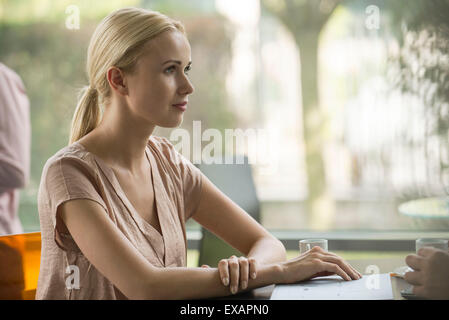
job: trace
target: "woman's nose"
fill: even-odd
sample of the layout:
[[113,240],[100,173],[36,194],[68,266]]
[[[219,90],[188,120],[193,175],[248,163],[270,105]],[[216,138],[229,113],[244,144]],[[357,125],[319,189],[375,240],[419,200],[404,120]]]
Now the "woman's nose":
[[188,95],[193,93],[194,91],[194,87],[193,85],[187,76],[184,76],[184,80],[180,87],[179,86],[179,91],[181,94]]

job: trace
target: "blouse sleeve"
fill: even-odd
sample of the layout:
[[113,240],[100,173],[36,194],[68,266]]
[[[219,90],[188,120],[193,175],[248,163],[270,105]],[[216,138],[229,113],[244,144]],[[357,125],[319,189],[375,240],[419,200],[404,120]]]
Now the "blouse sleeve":
[[79,250],[64,223],[57,213],[58,207],[62,204],[70,200],[81,199],[85,199],[93,201],[101,205],[107,213],[107,207],[104,201],[100,195],[98,180],[95,172],[84,160],[74,157],[63,157],[49,164],[43,178],[45,182],[45,191],[47,198],[47,205],[42,214],[49,216],[55,229],[55,240],[58,246],[64,250],[72,249]]
[[184,211],[185,221],[192,217],[198,208],[201,196],[203,173],[186,158],[176,150],[169,140],[163,137],[158,137],[164,151],[170,163],[177,171],[182,185],[184,204]]

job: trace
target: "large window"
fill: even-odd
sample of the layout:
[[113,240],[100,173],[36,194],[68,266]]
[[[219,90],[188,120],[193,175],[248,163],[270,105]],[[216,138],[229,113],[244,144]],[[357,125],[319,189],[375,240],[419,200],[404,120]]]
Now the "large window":
[[[190,101],[191,107],[178,131],[160,128],[154,133],[169,138],[194,162],[210,161],[222,153],[247,154],[252,166],[258,196],[261,203],[261,223],[272,231],[333,232],[344,231],[375,232],[448,232],[449,220],[444,206],[437,210],[432,204],[398,208],[405,202],[433,197],[443,203],[447,195],[449,158],[448,141],[448,43],[447,22],[438,20],[432,13],[447,9],[447,4],[440,8],[437,1],[413,1],[401,8],[402,1],[294,1],[282,0],[110,1],[94,6],[85,1],[7,1],[0,2],[0,61],[16,71],[23,78],[31,104],[32,142],[31,181],[21,193],[19,213],[25,231],[39,230],[37,195],[42,169],[46,160],[67,143],[71,118],[76,103],[77,89],[86,84],[85,62],[88,43],[95,26],[109,11],[126,6],[138,6],[163,12],[180,20],[185,24],[192,47],[193,68],[190,74],[196,90]],[[184,131],[189,141],[187,148],[178,142]],[[198,226],[191,220],[187,228],[198,231]]]

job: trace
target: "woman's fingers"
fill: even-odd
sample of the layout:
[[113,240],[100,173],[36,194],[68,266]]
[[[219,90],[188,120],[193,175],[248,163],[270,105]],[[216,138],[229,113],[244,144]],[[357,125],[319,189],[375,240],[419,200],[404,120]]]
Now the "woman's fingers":
[[344,280],[349,281],[351,280],[351,277],[336,264],[328,262],[322,261],[320,261],[319,266],[321,270],[319,271],[322,272],[331,272],[336,274],[342,277]]
[[318,277],[330,276],[335,274],[336,273],[325,271],[321,272],[319,272],[313,275],[309,278],[306,280],[308,280]]
[[327,251],[323,249],[320,247],[314,247],[315,252],[320,253],[326,256],[331,256],[341,261],[340,267],[343,267],[342,263],[343,264],[345,265],[344,269],[346,270],[348,267],[351,271],[352,270],[351,274],[357,274],[359,279],[362,277],[362,274],[360,273],[356,270],[348,263],[344,261],[341,257],[332,252]]
[[249,265],[249,274],[252,280],[256,279],[257,273],[257,263],[255,258],[250,258],[248,259]]
[[223,259],[219,261],[218,266],[220,277],[224,286],[228,286],[229,284],[229,279],[230,275],[229,274],[228,261],[227,259]]
[[239,260],[240,274],[240,281],[241,287],[242,289],[246,289],[248,284],[249,276],[249,264],[248,259],[244,257],[241,257],[237,260]]
[[329,255],[322,255],[321,254],[320,259],[326,262],[330,262],[335,264],[339,266],[341,269],[345,271],[345,273],[349,275],[352,279],[357,280],[361,278],[357,272],[348,264],[341,258],[337,256]]
[[228,261],[230,277],[230,289],[233,294],[237,292],[238,290],[239,280],[240,274],[239,265],[239,261],[236,256],[231,256],[231,257]]
[[[360,278],[362,278],[362,274],[359,272],[348,263],[346,261],[347,266],[352,269],[354,273],[355,272],[359,277]],[[331,252],[327,252],[327,251],[323,254],[328,255],[329,255],[342,259],[343,262],[344,260],[342,258],[335,254]]]
[[[220,276],[222,283],[226,286],[230,285],[230,289],[233,294],[238,291],[239,285],[242,289],[246,289],[248,287],[249,279],[255,279],[257,275],[257,264],[255,258],[250,258],[242,257],[238,258],[234,255],[229,258],[220,260],[218,267]],[[205,265],[201,266],[205,268]]]

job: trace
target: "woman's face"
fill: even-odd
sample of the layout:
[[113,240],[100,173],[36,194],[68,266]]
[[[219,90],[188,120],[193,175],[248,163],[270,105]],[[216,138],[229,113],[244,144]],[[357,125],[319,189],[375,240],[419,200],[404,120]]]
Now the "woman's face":
[[126,76],[126,83],[128,90],[126,97],[128,105],[131,109],[131,112],[148,121],[153,125],[163,127],[178,127],[182,122],[183,118],[183,114],[187,108],[188,96],[195,90],[188,78],[187,74],[190,69],[191,59],[191,51],[190,46],[186,38],[181,32],[175,31],[166,31],[149,41],[144,47],[144,53],[138,61],[136,67],[132,73]]

